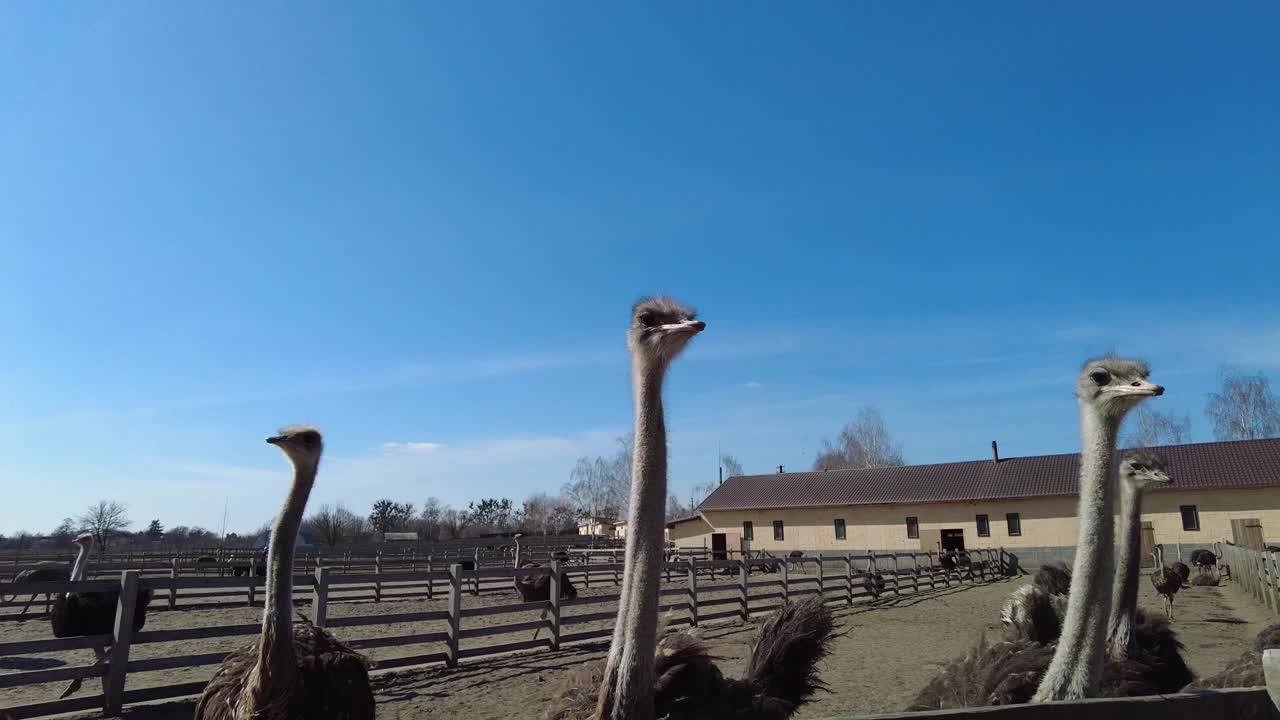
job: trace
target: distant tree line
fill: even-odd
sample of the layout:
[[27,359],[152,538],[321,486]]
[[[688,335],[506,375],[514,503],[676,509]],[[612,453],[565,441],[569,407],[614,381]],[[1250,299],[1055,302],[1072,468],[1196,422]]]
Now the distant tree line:
[[[578,459],[558,494],[536,493],[526,497],[518,508],[509,498],[483,498],[458,511],[432,496],[417,510],[414,503],[379,498],[366,515],[358,515],[342,504],[319,506],[304,519],[303,530],[325,545],[366,541],[386,532],[416,531],[423,540],[434,541],[519,532],[541,535],[574,533],[579,522],[590,518],[625,519],[628,507],[634,435],[617,437],[613,454]],[[92,532],[99,547],[108,549],[123,541],[130,545],[165,544],[179,547],[208,546],[222,541],[242,545],[267,535],[269,524],[241,537],[231,533],[224,538],[205,528],[179,525],[166,529],[159,519],[152,519],[144,530],[132,532],[127,504],[104,498],[76,517],[67,517],[44,538],[24,530],[7,537],[0,535],[0,547],[26,549],[40,541],[66,547],[78,533]],[[1220,372],[1221,388],[1207,397],[1204,412],[1217,441],[1280,437],[1280,404],[1265,374],[1224,367]],[[814,471],[895,466],[905,462],[901,446],[893,440],[883,416],[874,406],[861,409],[834,439],[824,440],[813,462]],[[1191,417],[1161,412],[1144,403],[1128,420],[1123,437],[1125,447],[1142,447],[1191,442]],[[667,505],[668,520],[690,514],[717,487],[718,478],[694,486],[687,500],[671,493]],[[743,474],[743,467],[731,453],[719,456],[723,478]]]

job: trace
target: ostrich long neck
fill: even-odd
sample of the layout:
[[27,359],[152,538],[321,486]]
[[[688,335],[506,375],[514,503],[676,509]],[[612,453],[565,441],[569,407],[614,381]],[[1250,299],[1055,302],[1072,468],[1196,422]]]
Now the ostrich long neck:
[[[83,580],[87,572],[89,549],[88,544],[80,544],[76,559],[71,570],[69,579],[73,582],[78,582]],[[78,593],[70,592],[66,596],[71,597]]]
[[1136,640],[1134,633],[1139,587],[1141,531],[1141,512],[1142,490],[1126,481],[1121,488],[1121,507],[1119,527],[1122,533],[1120,541],[1108,637],[1109,650],[1113,657],[1126,657],[1136,649]]
[[633,381],[635,396],[635,440],[623,587],[621,592],[618,618],[595,717],[617,720],[648,720],[653,717],[654,663],[657,641],[659,584],[664,545],[664,517],[667,477],[667,452],[664,414],[661,396],[665,367],[637,357],[633,364]]
[[1116,479],[1112,471],[1118,420],[1106,417],[1089,406],[1082,404],[1082,453],[1080,463],[1078,523],[1079,533],[1068,606],[1063,628],[1051,663],[1032,701],[1075,699],[1095,696],[1099,690],[1112,597],[1114,525],[1114,488]]
[[297,535],[307,500],[316,476],[315,464],[294,462],[294,482],[285,503],[273,527],[269,543],[264,614],[258,654],[257,677],[263,686],[273,681],[281,682],[292,672],[295,664],[292,637],[292,567]]

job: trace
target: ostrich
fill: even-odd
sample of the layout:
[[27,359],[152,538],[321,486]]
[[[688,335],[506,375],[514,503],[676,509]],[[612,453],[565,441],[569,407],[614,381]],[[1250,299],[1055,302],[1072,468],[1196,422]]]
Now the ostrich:
[[600,688],[596,717],[617,720],[647,720],[653,717],[654,677],[653,659],[657,648],[657,622],[661,563],[664,549],[664,508],[666,497],[667,467],[665,422],[662,404],[662,385],[668,366],[706,325],[695,319],[695,313],[672,300],[659,297],[642,300],[633,307],[628,343],[633,359],[633,386],[635,401],[635,436],[632,486],[624,559],[625,573],[620,593],[618,617]]
[[[1130,695],[1155,687],[1159,693],[1174,693],[1193,678],[1181,655],[1181,646],[1165,618],[1148,615],[1137,607],[1140,567],[1141,495],[1149,486],[1171,483],[1160,458],[1141,450],[1127,455],[1121,463],[1121,527],[1123,534],[1112,597],[1113,607],[1108,626],[1108,661],[1103,670],[1102,695]],[[1041,643],[1056,642],[1068,602],[1066,594],[1051,594],[1037,583],[1017,589],[1006,602],[1002,617],[1011,639],[1026,639]]]
[[[70,580],[70,570],[66,564],[57,562],[39,562],[34,566],[18,573],[13,580],[14,584],[48,582],[64,582]],[[26,614],[39,593],[33,593],[24,606],[21,612],[20,617]],[[49,614],[53,593],[45,593],[45,615]],[[17,598],[16,593],[5,602],[11,602]]]
[[547,712],[555,720],[589,717],[599,720],[652,720],[658,713],[671,720],[690,718],[786,718],[819,688],[814,665],[825,656],[833,636],[833,615],[817,598],[784,606],[765,622],[754,646],[746,679],[726,680],[702,644],[687,634],[668,635],[658,644],[658,605],[663,542],[667,455],[661,384],[668,366],[693,336],[705,328],[690,310],[667,298],[650,298],[635,305],[627,341],[632,354],[636,434],[624,577],[614,637],[602,672],[570,681],[586,690],[568,689]]
[[[1114,490],[1117,483],[1115,456],[1118,429],[1125,415],[1145,398],[1163,394],[1163,388],[1148,381],[1149,368],[1142,362],[1109,357],[1086,362],[1078,379],[1076,393],[1080,408],[1082,443],[1079,484],[1078,536],[1076,562],[1071,578],[1070,596],[1056,644],[1020,639],[1002,641],[989,646],[982,641],[972,652],[946,666],[917,696],[908,709],[918,710],[1096,697],[1102,689],[1105,650],[1113,580]],[[1157,689],[1120,681],[1107,691],[1118,695],[1153,694]],[[1048,614],[1055,614],[1049,594],[1044,593]]]
[[[113,636],[120,595],[118,590],[61,593],[56,596],[50,615],[53,634],[56,638],[102,635]],[[71,582],[83,582],[87,573],[89,555],[95,542],[92,533],[83,533],[73,540],[80,547],[70,575]],[[136,598],[132,626],[135,633],[144,626],[148,607],[153,597],[153,590],[145,589],[139,592]],[[79,690],[82,684],[82,678],[76,678],[66,687],[60,697],[64,698]],[[105,646],[95,646],[96,665],[106,660]]]
[[[688,633],[674,633],[661,638],[655,658],[654,716],[670,720],[785,720],[823,685],[817,677],[816,663],[827,654],[834,631],[834,618],[818,596],[782,606],[767,618],[752,642],[746,675],[743,679],[726,678],[714,664],[706,646]],[[605,667],[602,662],[581,666],[570,674],[566,686],[554,698],[544,715],[544,720],[578,720],[592,716]]]
[[318,720],[325,717],[340,720],[372,720],[375,716],[375,703],[368,675],[369,661],[303,618],[296,626],[291,620],[293,553],[305,506],[316,476],[323,445],[320,432],[313,427],[297,426],[284,429],[266,441],[282,449],[294,467],[293,480],[286,501],[274,524],[270,542],[262,630],[259,640],[228,655],[205,687],[196,706],[194,720]]
[[1042,565],[1034,577],[1033,582],[1035,586],[1052,595],[1068,595],[1071,579],[1071,572],[1066,563],[1060,562],[1059,563]]
[[[544,574],[533,576],[523,576],[514,578],[514,586],[524,602],[545,602],[550,600],[551,592],[551,579],[549,575]],[[563,599],[572,599],[577,597],[577,591],[570,580],[567,573],[561,571],[559,597]],[[522,534],[515,534],[514,566],[517,570],[523,567],[541,567],[538,563],[530,561],[521,562],[520,538]],[[540,619],[544,623],[550,608],[544,608]],[[533,639],[537,639],[541,629],[541,624],[535,631]]]
[[1197,549],[1192,551],[1190,558],[1191,562],[1198,570],[1202,574],[1206,574],[1216,568],[1217,558],[1213,552],[1206,549]]
[[1190,567],[1181,561],[1175,561],[1170,567],[1173,572],[1180,578],[1181,582],[1184,586],[1187,584],[1190,577]]
[[[462,571],[474,571],[478,569],[480,565],[479,556],[479,547],[474,548],[473,559],[467,560],[459,558],[458,563]],[[468,579],[471,586],[471,591],[474,596],[478,596],[480,591],[479,584],[479,577],[473,576]]]
[[1156,552],[1152,554],[1156,569],[1150,576],[1151,582],[1157,592],[1165,598],[1166,614],[1171,621],[1173,618],[1173,598],[1181,588],[1183,580],[1175,571],[1163,565],[1163,550],[1162,546],[1157,546]]

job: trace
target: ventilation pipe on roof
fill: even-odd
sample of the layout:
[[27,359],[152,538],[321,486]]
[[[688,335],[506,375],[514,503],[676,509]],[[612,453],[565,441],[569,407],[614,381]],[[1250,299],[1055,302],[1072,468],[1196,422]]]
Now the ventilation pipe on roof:
[[784,473],[784,467],[783,465],[779,465],[777,467],[779,475]]
[[998,448],[997,441],[993,440],[991,443],[992,454],[993,462],[998,464],[1000,460],[998,452]]

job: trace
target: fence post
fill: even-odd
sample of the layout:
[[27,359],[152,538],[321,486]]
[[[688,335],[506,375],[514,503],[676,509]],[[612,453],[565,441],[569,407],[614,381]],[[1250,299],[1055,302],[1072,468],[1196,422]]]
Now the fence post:
[[744,622],[749,621],[749,579],[750,571],[748,559],[744,556],[740,561],[740,618]]
[[1003,546],[999,546],[997,549],[998,555],[998,570],[1001,577],[1007,577],[1007,569],[1005,559],[1005,552]]
[[104,710],[106,715],[111,716],[119,715],[122,709],[130,646],[133,634],[133,623],[138,595],[140,573],[136,570],[124,570],[121,575],[121,588],[118,599],[113,638],[108,670],[104,683]]
[[[374,568],[375,576],[380,576],[382,572],[382,550],[376,552],[374,563]],[[380,602],[382,594],[382,584],[380,579],[376,579],[374,585],[374,599],[375,603]]]
[[557,652],[560,648],[561,626],[561,564],[559,560],[553,560],[551,564],[550,587],[550,620],[551,624],[550,633],[550,649]]
[[170,587],[169,592],[168,604],[171,610],[176,608],[177,591],[176,582],[179,577],[180,571],[180,562],[179,558],[175,557],[171,561],[171,567],[170,578],[175,584]]
[[699,615],[698,604],[697,589],[696,558],[690,556],[688,567],[688,610],[692,626],[697,628]]
[[789,558],[784,556],[781,560],[780,564],[782,573],[783,601],[784,604],[789,603]]
[[847,606],[852,606],[853,602],[853,558],[851,553],[846,553],[845,559],[846,565],[846,602]]
[[434,587],[435,579],[429,575],[434,572],[433,555],[428,553],[427,562],[427,569],[429,576],[427,584],[427,599],[432,600],[434,596]]
[[[900,595],[899,585],[900,583],[900,569],[899,560],[896,553],[889,556],[893,562],[894,584],[894,596]],[[912,580],[918,587],[918,576]],[[915,566],[913,554],[913,568]]]
[[614,565],[613,574],[613,578],[615,586],[620,586],[620,575],[616,567],[617,563],[617,551],[613,550],[611,553],[611,564]]
[[825,582],[824,578],[825,572],[825,567],[822,553],[820,552],[817,559],[817,577],[818,593],[824,604],[825,604]]
[[315,583],[313,597],[313,624],[321,628],[325,627],[327,620],[327,604],[329,567],[320,566],[315,569]]
[[448,667],[457,667],[460,639],[462,581],[460,564],[456,563],[450,566],[450,588],[448,604],[449,623],[448,636],[448,647],[446,663]]

